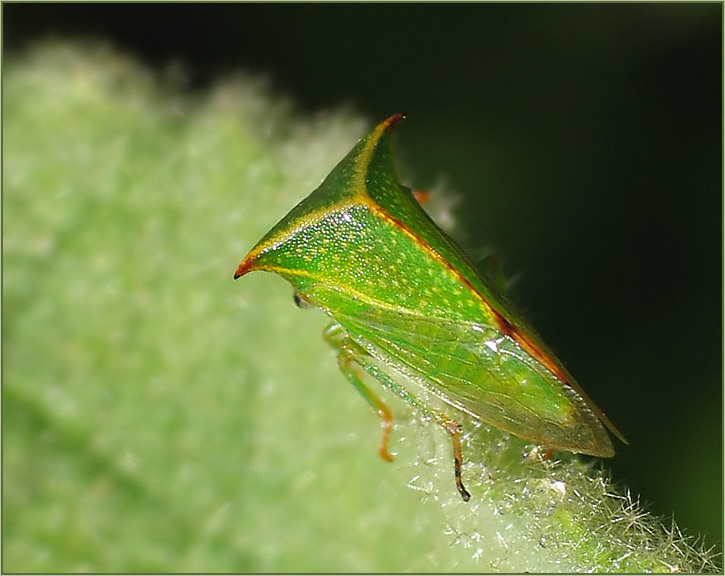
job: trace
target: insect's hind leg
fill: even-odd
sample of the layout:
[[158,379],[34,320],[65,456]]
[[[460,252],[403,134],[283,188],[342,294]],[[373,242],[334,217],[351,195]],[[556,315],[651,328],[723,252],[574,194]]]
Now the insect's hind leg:
[[338,362],[341,370],[347,378],[378,413],[382,420],[384,431],[380,451],[380,456],[389,462],[393,459],[387,450],[389,437],[393,424],[393,418],[389,409],[362,381],[355,369],[355,365],[377,380],[385,387],[399,395],[410,404],[430,415],[447,431],[451,438],[454,456],[454,472],[457,489],[464,501],[469,501],[471,495],[465,488],[462,482],[461,470],[463,461],[461,445],[462,426],[445,415],[422,404],[416,397],[403,387],[396,383],[376,365],[366,360],[370,355],[349,337],[343,327],[338,324],[332,323],[325,329],[324,336],[325,340],[338,350]]

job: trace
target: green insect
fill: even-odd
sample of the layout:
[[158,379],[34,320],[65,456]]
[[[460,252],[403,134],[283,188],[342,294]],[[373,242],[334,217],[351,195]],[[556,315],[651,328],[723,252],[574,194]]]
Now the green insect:
[[297,305],[319,307],[333,319],[323,336],[336,349],[340,370],[379,414],[384,428],[380,456],[392,461],[387,444],[394,420],[387,406],[362,382],[367,374],[431,416],[452,438],[456,487],[466,502],[470,497],[461,480],[461,424],[423,401],[421,391],[432,393],[452,407],[517,436],[554,448],[601,457],[613,457],[614,449],[604,426],[624,442],[622,435],[576,383],[570,374],[508,301],[496,283],[483,276],[456,245],[423,211],[411,191],[397,182],[393,167],[392,132],[402,117],[399,113],[383,122],[358,143],[311,195],[297,205],[249,252],[235,272],[235,279],[255,270],[275,272],[293,284]]

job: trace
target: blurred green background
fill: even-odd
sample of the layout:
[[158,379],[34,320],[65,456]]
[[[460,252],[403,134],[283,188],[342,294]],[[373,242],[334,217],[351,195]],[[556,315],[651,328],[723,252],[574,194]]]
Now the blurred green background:
[[631,441],[606,465],[659,515],[674,518],[690,534],[704,534],[721,549],[723,516],[722,481],[722,4],[679,4],[273,5],[83,5],[3,4],[5,58],[45,35],[104,38],[163,72],[184,80],[190,90],[202,89],[226,73],[240,68],[268,74],[279,91],[292,96],[301,110],[317,115],[345,105],[375,121],[402,110],[409,118],[396,141],[404,178],[414,187],[433,188],[442,180],[460,196],[456,209],[463,245],[474,253],[494,249],[509,275],[519,277],[514,289],[515,299],[584,387]]

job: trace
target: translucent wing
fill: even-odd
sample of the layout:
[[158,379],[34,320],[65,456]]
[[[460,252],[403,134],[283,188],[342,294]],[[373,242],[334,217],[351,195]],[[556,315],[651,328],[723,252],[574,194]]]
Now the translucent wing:
[[391,369],[409,376],[448,403],[486,422],[520,437],[552,447],[597,456],[608,457],[614,454],[612,444],[598,416],[601,412],[582,397],[575,388],[564,383],[526,352],[510,337],[502,334],[490,326],[469,322],[452,321],[444,318],[429,318],[389,308],[371,307],[356,311],[354,317],[335,313],[334,317],[369,354]]

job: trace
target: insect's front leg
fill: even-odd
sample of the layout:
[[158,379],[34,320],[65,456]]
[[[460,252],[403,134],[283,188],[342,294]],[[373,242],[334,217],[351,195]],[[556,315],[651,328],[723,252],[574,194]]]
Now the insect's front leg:
[[349,338],[344,329],[338,324],[332,323],[323,331],[324,339],[332,346],[338,350],[338,364],[341,371],[379,415],[383,428],[383,436],[379,451],[380,457],[389,462],[393,460],[393,456],[388,452],[388,445],[390,433],[393,427],[393,416],[389,409],[363,382],[355,368],[365,369],[364,358],[365,352]]
[[393,424],[393,417],[386,405],[365,386],[355,369],[360,367],[368,374],[379,381],[382,385],[400,396],[410,404],[433,417],[448,433],[451,437],[454,456],[454,470],[456,486],[463,500],[467,502],[470,498],[470,494],[463,485],[461,471],[463,459],[461,446],[462,426],[442,413],[423,404],[412,394],[406,389],[395,382],[382,370],[376,365],[369,361],[368,353],[350,338],[343,327],[333,322],[326,329],[324,333],[325,340],[338,350],[338,361],[341,371],[363,396],[378,412],[383,422],[384,432],[380,452],[381,457],[387,460],[393,461],[387,449],[389,435]]

